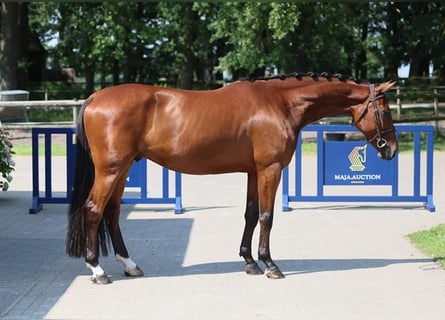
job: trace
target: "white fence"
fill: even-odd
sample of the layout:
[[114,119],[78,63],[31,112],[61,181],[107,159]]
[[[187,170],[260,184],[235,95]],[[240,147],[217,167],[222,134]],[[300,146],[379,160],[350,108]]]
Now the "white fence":
[[3,123],[3,128],[10,129],[23,129],[41,126],[50,127],[70,126],[74,126],[76,122],[78,114],[79,108],[83,105],[84,100],[39,100],[37,101],[0,101],[0,111],[3,108],[72,108],[72,121],[54,122],[9,122]]

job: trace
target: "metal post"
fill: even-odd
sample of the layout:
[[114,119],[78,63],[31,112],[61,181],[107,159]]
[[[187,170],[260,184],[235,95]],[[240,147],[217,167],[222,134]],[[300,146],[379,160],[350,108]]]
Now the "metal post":
[[31,207],[29,210],[29,214],[35,214],[42,210],[42,205],[39,201],[39,162],[38,139],[38,132],[34,127],[32,130],[32,167],[33,175],[32,179],[33,181],[32,202]]
[[76,106],[73,106],[72,110],[73,118],[73,124],[76,125],[77,123],[78,116],[80,107]]
[[438,92],[438,88],[434,88],[434,103],[433,101],[434,109],[434,115],[436,119],[435,122],[435,129],[438,130],[439,130],[439,122],[437,118],[439,115],[439,105]]
[[282,172],[282,211],[290,211],[289,204],[289,168],[287,167],[285,167]]

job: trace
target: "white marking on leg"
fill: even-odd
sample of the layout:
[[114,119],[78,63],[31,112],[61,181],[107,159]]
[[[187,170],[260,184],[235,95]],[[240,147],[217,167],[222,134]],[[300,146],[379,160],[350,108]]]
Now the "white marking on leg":
[[126,272],[133,269],[137,267],[137,265],[134,261],[129,258],[124,258],[118,254],[116,254],[116,260],[123,264]]
[[91,270],[93,274],[92,273],[92,278],[94,279],[105,274],[104,270],[103,270],[99,264],[95,267],[94,267],[88,263],[86,263],[86,266]]

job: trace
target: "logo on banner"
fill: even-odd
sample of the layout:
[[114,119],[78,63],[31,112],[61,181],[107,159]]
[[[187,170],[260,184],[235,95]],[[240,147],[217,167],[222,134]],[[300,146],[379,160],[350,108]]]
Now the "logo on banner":
[[365,166],[366,160],[366,155],[367,145],[363,145],[365,146],[355,146],[349,154],[348,157],[351,164],[349,168],[350,168],[351,171],[362,171],[367,167]]
[[350,141],[336,142],[338,141],[326,141],[324,144],[324,185],[350,185],[354,184],[371,185],[388,185],[392,183],[394,162],[390,161],[383,161],[378,158],[377,152],[374,148],[368,147],[368,144],[362,142]]

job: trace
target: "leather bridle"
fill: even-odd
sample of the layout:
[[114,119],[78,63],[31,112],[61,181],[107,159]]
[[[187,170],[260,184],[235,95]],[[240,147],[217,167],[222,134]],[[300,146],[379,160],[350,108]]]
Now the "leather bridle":
[[[375,96],[375,85],[370,83],[370,94],[368,102],[361,113],[357,121],[353,124],[355,125],[360,122],[364,118],[368,111],[370,103],[373,109],[376,125],[376,132],[373,137],[366,140],[370,143],[376,140],[376,146],[381,149],[387,147],[387,141],[383,136],[396,130],[393,128],[385,130],[383,129],[380,114],[378,109],[377,100],[383,98],[385,94],[381,93]],[[391,112],[389,111],[383,111],[386,112]]]

